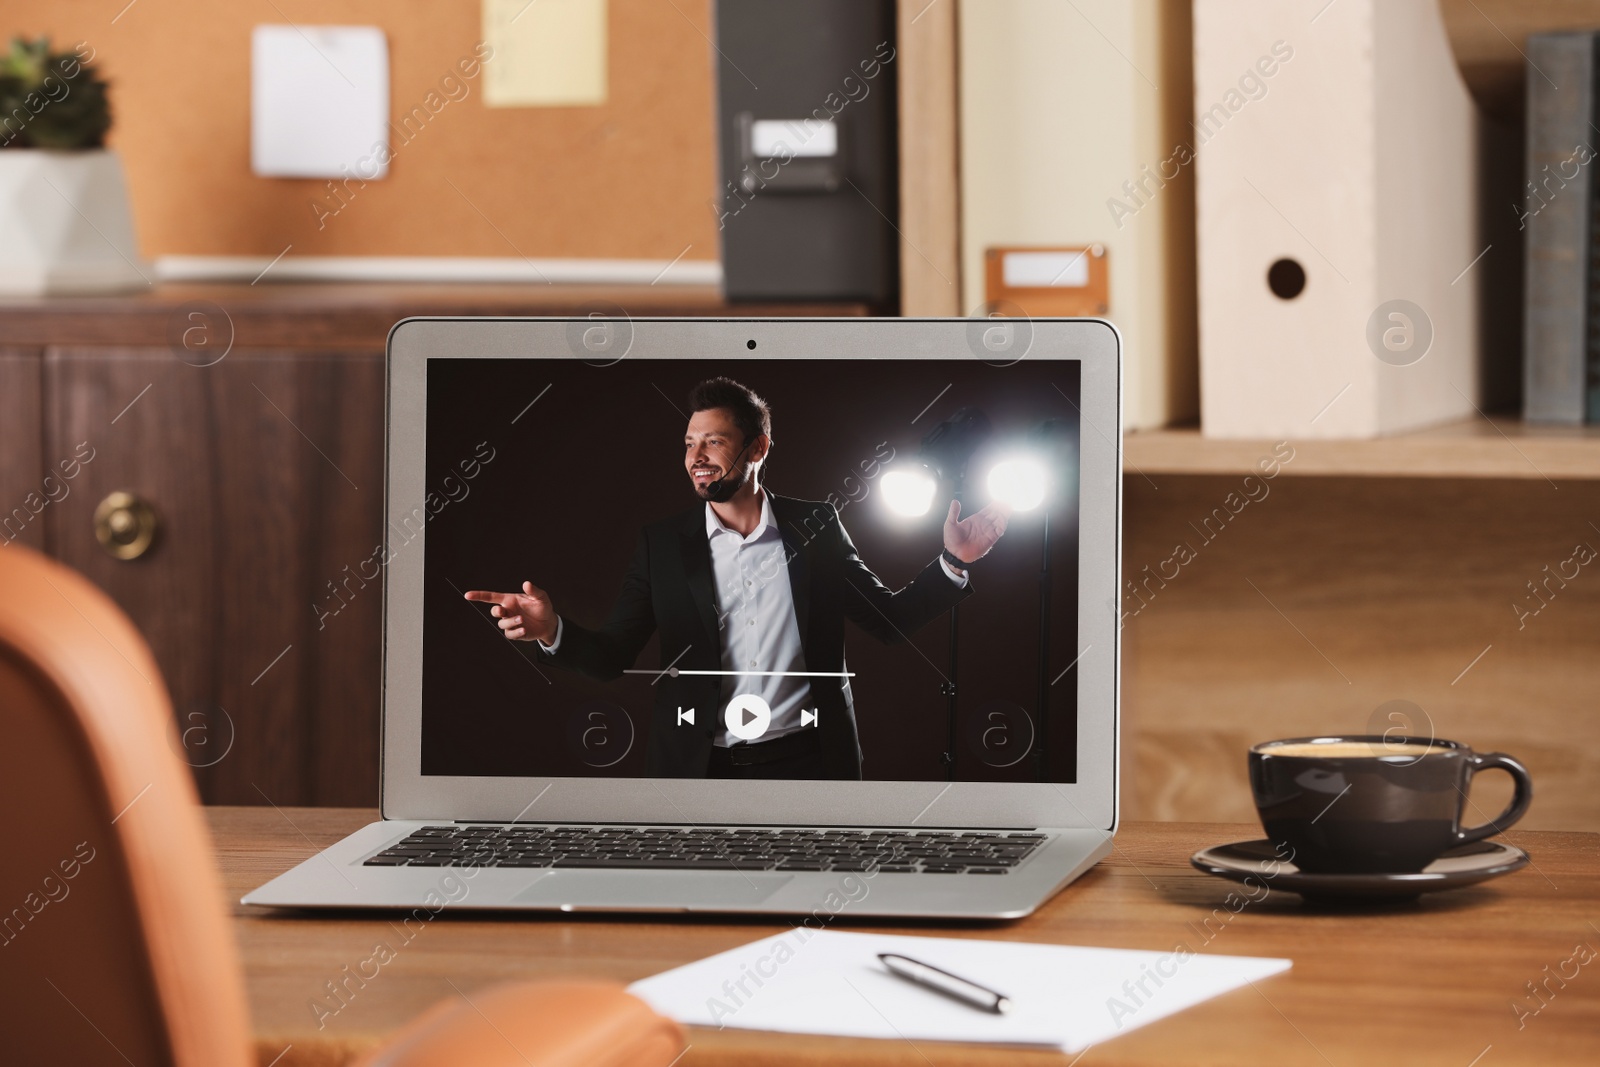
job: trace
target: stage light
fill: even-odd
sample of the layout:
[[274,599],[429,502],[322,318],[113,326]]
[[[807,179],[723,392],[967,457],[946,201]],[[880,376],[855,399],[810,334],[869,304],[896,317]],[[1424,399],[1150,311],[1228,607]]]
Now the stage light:
[[880,484],[884,500],[891,511],[899,515],[910,517],[925,515],[930,509],[937,487],[937,482],[932,472],[926,466],[919,464],[904,464],[884,471]]
[[991,435],[991,422],[980,408],[968,405],[962,407],[931,430],[921,441],[918,458],[939,476],[951,480],[959,497],[969,459]]
[[987,488],[992,498],[1019,512],[1031,511],[1039,506],[1045,498],[1049,483],[1049,472],[1044,462],[1038,456],[1023,454],[1003,459],[992,468],[987,478]]
[[924,436],[914,457],[897,462],[884,472],[880,485],[885,502],[891,511],[906,518],[927,515],[942,481],[948,481],[955,497],[960,499],[969,459],[991,432],[989,421],[980,409],[965,405],[936,426]]

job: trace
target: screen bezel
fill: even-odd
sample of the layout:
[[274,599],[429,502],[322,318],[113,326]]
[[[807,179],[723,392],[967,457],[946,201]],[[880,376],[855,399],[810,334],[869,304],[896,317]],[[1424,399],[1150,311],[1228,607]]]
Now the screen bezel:
[[628,318],[621,314],[600,324],[610,330],[603,353],[586,352],[577,342],[596,322],[579,318],[411,318],[395,324],[388,337],[385,508],[386,531],[425,503],[426,395],[427,360],[457,358],[552,359],[772,359],[838,358],[919,360],[1016,358],[1080,361],[1080,540],[1078,620],[1078,762],[1076,783],[849,781],[736,781],[665,778],[444,776],[421,774],[424,546],[396,554],[384,571],[382,809],[384,818],[495,821],[996,827],[1064,827],[1115,830],[1118,809],[1120,630],[1117,606],[1121,565],[1121,339],[1113,324],[1097,319],[1016,319],[1010,337],[1023,356],[997,356],[984,349],[985,319],[732,319]]

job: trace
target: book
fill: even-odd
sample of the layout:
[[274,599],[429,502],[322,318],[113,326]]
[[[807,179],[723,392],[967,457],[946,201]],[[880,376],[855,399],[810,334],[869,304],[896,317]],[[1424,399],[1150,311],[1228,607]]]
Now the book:
[[1595,180],[1596,54],[1600,36],[1589,32],[1536,33],[1528,36],[1526,185],[1518,220],[1525,234],[1524,416],[1528,421],[1571,424],[1600,420],[1600,340],[1596,336],[1600,295],[1596,287],[1596,196],[1600,186]]

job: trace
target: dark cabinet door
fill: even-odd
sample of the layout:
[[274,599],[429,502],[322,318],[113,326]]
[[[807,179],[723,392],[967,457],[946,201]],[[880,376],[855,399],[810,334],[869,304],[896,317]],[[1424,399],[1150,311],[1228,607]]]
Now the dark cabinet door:
[[[68,495],[45,511],[48,550],[107,590],[144,632],[164,673],[178,719],[175,746],[194,771],[207,803],[371,805],[378,797],[381,580],[369,563],[382,536],[383,460],[383,356],[379,353],[238,350],[209,366],[190,365],[164,349],[53,348],[46,353],[44,372],[46,462],[76,458],[80,466]],[[132,553],[147,507],[155,528],[148,549],[134,558],[114,557],[97,535],[97,508],[118,552]],[[127,494],[114,509],[104,502],[115,493]]]
[[45,548],[43,513],[71,487],[40,455],[43,442],[41,400],[41,350],[0,346],[0,545],[21,544],[41,550]]

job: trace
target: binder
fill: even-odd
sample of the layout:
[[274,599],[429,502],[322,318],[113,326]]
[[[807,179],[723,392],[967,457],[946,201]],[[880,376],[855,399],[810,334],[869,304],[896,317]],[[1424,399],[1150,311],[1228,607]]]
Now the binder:
[[858,300],[879,308],[892,307],[898,293],[898,191],[895,9],[891,0],[816,0],[802,5],[778,0],[720,0],[714,7],[719,190],[713,204],[721,245],[725,295],[729,301]]
[[[965,312],[984,315],[991,250],[1101,247],[1107,276],[1104,311],[1089,311],[1115,322],[1124,340],[1124,426],[1133,430],[1191,421],[1198,415],[1198,371],[1195,347],[1193,177],[1190,154],[1190,6],[1186,0],[983,0],[958,7],[961,128],[962,293]],[[1007,298],[1005,313],[1036,316],[1056,313],[1042,285],[1027,299]]]

